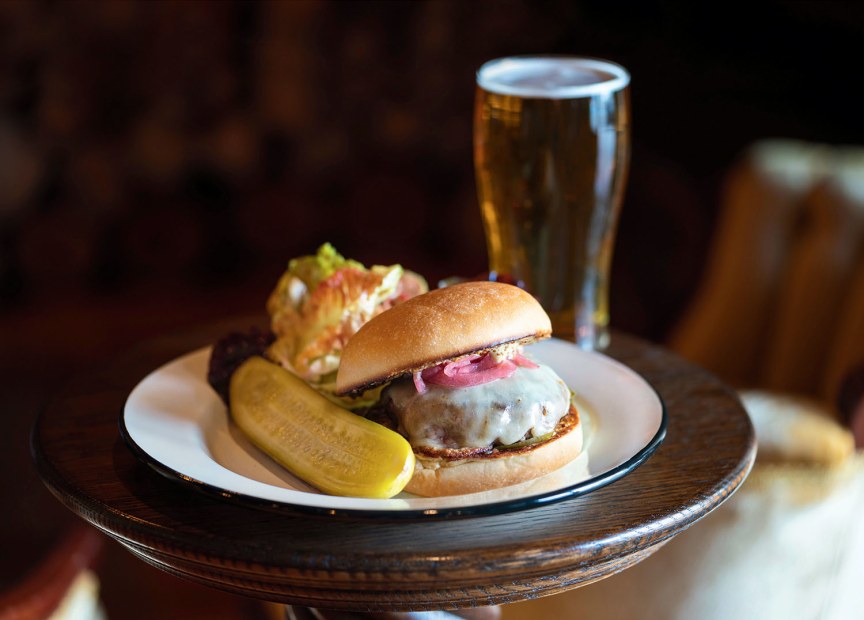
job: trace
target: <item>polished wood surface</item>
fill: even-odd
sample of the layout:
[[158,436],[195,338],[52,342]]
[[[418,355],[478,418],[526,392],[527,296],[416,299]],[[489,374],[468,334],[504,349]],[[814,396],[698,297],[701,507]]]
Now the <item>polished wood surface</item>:
[[243,320],[145,343],[68,386],[41,415],[33,431],[33,454],[40,474],[49,488],[67,507],[120,542],[141,559],[168,572],[213,587],[262,599],[326,608],[382,611],[455,608],[505,603],[563,591],[618,572],[653,553],[664,542],[714,509],[738,487],[751,467],[756,449],[751,424],[733,392],[712,376],[660,348],[617,333],[608,353],[636,370],[659,391],[670,415],[666,440],[656,453],[633,473],[583,497],[517,513],[461,519],[402,521],[283,514],[245,507],[198,493],[163,477],[135,459],[118,434],[118,418],[127,394],[148,372],[179,355],[210,342],[233,328],[249,325]]

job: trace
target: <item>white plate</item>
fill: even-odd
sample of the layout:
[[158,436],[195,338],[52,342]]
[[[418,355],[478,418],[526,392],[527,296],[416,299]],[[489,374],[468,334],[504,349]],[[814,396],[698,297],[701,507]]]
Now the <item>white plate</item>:
[[162,474],[215,495],[259,507],[337,515],[401,517],[460,516],[502,513],[534,507],[581,495],[609,483],[632,471],[657,449],[665,434],[666,411],[656,391],[634,371],[602,354],[585,352],[567,341],[552,339],[531,345],[527,351],[537,359],[551,366],[576,394],[578,408],[586,423],[586,450],[574,463],[537,481],[486,492],[438,498],[423,498],[404,493],[388,500],[328,496],[304,484],[252,445],[229,420],[226,407],[206,381],[210,348],[200,349],[166,364],[143,379],[129,395],[121,419],[121,432],[136,455]]

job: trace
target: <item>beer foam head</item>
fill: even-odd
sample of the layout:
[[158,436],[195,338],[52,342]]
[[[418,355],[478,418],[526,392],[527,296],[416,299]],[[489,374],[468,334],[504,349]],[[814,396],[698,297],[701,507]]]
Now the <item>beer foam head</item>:
[[612,62],[596,59],[559,56],[516,56],[487,62],[477,71],[477,85],[489,92],[520,97],[556,99],[588,97],[616,92],[629,85],[630,77],[626,69]]

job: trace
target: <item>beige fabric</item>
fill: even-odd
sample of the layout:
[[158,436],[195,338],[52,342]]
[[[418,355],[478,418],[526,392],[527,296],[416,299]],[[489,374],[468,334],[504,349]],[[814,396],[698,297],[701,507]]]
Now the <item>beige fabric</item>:
[[747,390],[739,394],[758,432],[759,464],[776,463],[783,465],[810,465],[828,468],[840,467],[850,459],[854,452],[854,440],[850,432],[831,421],[834,416],[832,411],[817,401],[807,398],[756,390]]
[[860,582],[864,569],[864,533],[860,524],[864,503],[864,461],[858,456],[848,470],[831,483],[835,491],[819,501],[805,501],[821,494],[822,481],[818,474],[757,470],[750,481],[725,506],[673,540],[641,564],[601,582],[560,595],[504,607],[504,620],[530,620],[540,618],[565,618],[665,620],[773,620],[851,620],[862,617],[864,590]]
[[833,398],[841,377],[864,353],[864,148],[824,146],[790,141],[772,141],[756,144],[730,173],[726,187],[715,242],[701,288],[669,340],[671,348],[741,388],[756,386],[793,393],[803,393],[826,400]]
[[70,586],[59,606],[47,620],[103,620],[107,618],[99,600],[99,581],[97,575],[92,570],[84,570],[78,575]]
[[[729,620],[849,620],[862,617],[864,607],[864,479],[864,455],[852,453],[847,432],[828,419],[828,413],[806,402],[761,393],[744,395],[745,402],[754,403],[763,410],[753,418],[760,444],[771,448],[774,457],[766,462],[760,454],[751,476],[727,503],[674,539],[641,564],[598,583],[563,594],[504,607],[504,620],[526,620],[540,618],[589,618],[593,620]],[[811,450],[805,444],[820,446]]]

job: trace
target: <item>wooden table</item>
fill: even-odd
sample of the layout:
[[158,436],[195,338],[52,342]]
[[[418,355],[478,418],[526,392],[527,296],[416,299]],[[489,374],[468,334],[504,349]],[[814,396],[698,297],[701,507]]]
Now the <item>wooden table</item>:
[[69,385],[40,416],[33,431],[33,454],[40,476],[57,498],[78,515],[120,542],[141,559],[170,573],[223,590],[268,600],[323,608],[380,611],[450,609],[507,603],[559,592],[595,581],[633,565],[722,503],[742,483],[755,457],[755,440],[750,422],[733,392],[714,377],[662,349],[617,333],[608,353],[636,370],[658,390],[669,412],[667,438],[658,451],[630,475],[584,496],[521,512],[471,518],[411,521],[280,514],[241,506],[195,492],[154,472],[135,458],[119,436],[117,420],[128,393],[141,378],[163,363],[214,340],[239,324],[216,324],[201,330],[147,343]]

